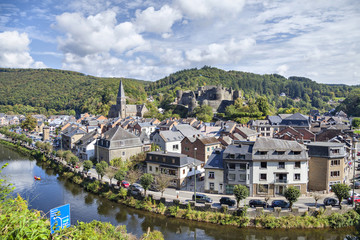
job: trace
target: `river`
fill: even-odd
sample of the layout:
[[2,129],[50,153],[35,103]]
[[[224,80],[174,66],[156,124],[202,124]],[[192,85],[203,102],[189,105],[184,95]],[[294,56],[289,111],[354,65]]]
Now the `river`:
[[[223,226],[212,224],[169,218],[159,215],[130,208],[101,198],[93,194],[87,192],[77,185],[63,179],[51,170],[39,166],[35,160],[29,160],[29,158],[18,153],[4,146],[0,145],[0,166],[8,162],[8,166],[3,170],[2,178],[4,178],[15,186],[14,195],[19,194],[29,202],[29,207],[33,209],[37,209],[47,213],[52,208],[69,203],[71,212],[71,223],[75,225],[77,221],[89,222],[95,220],[110,222],[114,225],[126,225],[128,232],[139,237],[149,228],[161,231],[166,239],[214,239],[218,240],[227,239],[246,239],[251,240],[264,239],[268,240],[283,239],[281,240],[294,239],[301,240],[310,239],[319,240],[324,239],[346,239],[346,235],[353,235],[356,231],[352,228],[338,230],[330,229],[317,229],[303,230],[299,229],[285,230],[270,230],[247,228],[249,229],[241,229],[230,226]],[[41,181],[34,180],[34,176],[41,176]]]

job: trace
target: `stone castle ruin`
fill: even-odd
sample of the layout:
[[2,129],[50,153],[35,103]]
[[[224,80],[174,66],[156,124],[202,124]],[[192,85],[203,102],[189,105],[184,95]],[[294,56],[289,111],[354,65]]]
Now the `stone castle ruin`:
[[240,90],[233,90],[232,88],[228,88],[222,87],[222,84],[217,86],[204,86],[198,87],[198,89],[194,91],[189,90],[185,91],[181,90],[177,90],[175,103],[181,105],[188,107],[188,111],[191,112],[199,105],[207,105],[213,108],[213,112],[225,112],[226,107],[233,104],[236,99],[241,97],[241,93]]

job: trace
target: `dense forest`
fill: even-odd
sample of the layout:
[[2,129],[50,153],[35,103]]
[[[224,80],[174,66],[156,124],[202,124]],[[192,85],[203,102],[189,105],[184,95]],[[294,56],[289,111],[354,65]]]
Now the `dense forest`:
[[[96,114],[107,114],[110,106],[115,103],[119,85],[120,78],[101,78],[85,75],[78,72],[49,69],[8,69],[0,68],[0,112],[11,112],[24,114],[30,112],[38,112],[46,114],[51,114],[65,112],[69,113],[76,111],[77,113],[90,112]],[[127,101],[131,103],[138,102],[145,102],[147,96],[144,89],[145,82],[137,80],[121,78],[123,81],[125,91],[128,97]]]
[[[299,111],[306,114],[312,109],[318,109],[324,112],[336,107],[338,100],[342,100],[349,96],[337,109],[343,109],[351,115],[360,115],[359,104],[359,86],[319,84],[309,79],[302,77],[292,77],[286,78],[277,74],[268,74],[262,75],[237,71],[226,71],[206,66],[200,69],[190,69],[177,72],[157,81],[153,82],[122,78],[103,78],[95,77],[76,72],[51,69],[16,69],[0,68],[0,112],[25,114],[30,113],[40,113],[47,114],[66,113],[70,114],[88,112],[95,114],[107,114],[110,106],[115,103],[120,79],[123,81],[128,103],[145,103],[148,96],[152,95],[155,101],[151,103],[147,102],[147,106],[154,113],[157,107],[161,107],[169,111],[163,116],[170,116],[175,107],[169,104],[175,100],[176,90],[194,90],[203,85],[220,85],[241,90],[244,98],[227,110],[226,114],[240,117],[249,115],[244,112],[253,112],[254,117],[267,113],[288,112]],[[260,107],[266,101],[268,102],[268,106]],[[280,97],[281,92],[287,95]],[[197,112],[207,112],[204,109]]]

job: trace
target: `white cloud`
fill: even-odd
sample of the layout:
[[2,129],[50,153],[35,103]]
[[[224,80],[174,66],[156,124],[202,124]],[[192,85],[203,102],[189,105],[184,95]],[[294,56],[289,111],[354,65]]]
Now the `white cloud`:
[[245,2],[244,0],[221,0],[223,1],[215,0],[174,0],[174,5],[180,9],[188,18],[193,19],[204,19],[218,17],[226,18],[234,16],[240,12],[241,12],[244,6]]
[[185,52],[187,59],[192,62],[196,62],[206,64],[234,63],[238,61],[242,58],[244,53],[245,53],[250,49],[256,44],[255,39],[247,38],[239,41],[237,41],[234,39],[230,39],[230,41],[221,44],[215,43],[210,44],[203,49],[196,48],[189,50]]
[[289,68],[286,64],[280,66],[275,70],[279,73],[277,74],[284,75],[285,75]]
[[[167,5],[165,5],[157,11],[152,7],[150,7],[143,11],[137,10],[136,13],[136,19],[135,23],[140,31],[141,32],[145,31],[149,32],[160,33],[166,33],[171,32],[171,28],[174,23],[182,18],[181,14],[178,10],[174,9]],[[164,35],[165,37],[169,35]]]
[[23,68],[28,68],[32,67],[39,68],[46,67],[42,62],[35,62],[30,55],[29,51],[29,47],[30,41],[26,33],[20,33],[16,31],[10,32],[4,32],[0,33],[0,67]]

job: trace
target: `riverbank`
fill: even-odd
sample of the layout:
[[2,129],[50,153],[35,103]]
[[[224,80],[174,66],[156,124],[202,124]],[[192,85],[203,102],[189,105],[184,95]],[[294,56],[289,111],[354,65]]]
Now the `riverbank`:
[[[164,202],[160,199],[135,199],[134,197],[128,196],[126,190],[122,188],[117,189],[105,183],[90,178],[63,164],[55,158],[48,159],[43,157],[45,154],[38,150],[32,150],[38,160],[39,164],[54,169],[61,175],[67,178],[71,181],[82,186],[87,191],[92,192],[110,200],[116,202],[135,208],[169,217],[185,219],[194,221],[214,223],[224,225],[231,225],[239,227],[277,228],[316,228],[331,227],[335,228],[340,227],[352,226],[357,224],[359,220],[356,212],[352,210],[343,214],[339,213],[328,215],[325,209],[321,209],[313,213],[305,213],[301,216],[290,215],[285,217],[278,217],[268,214],[264,211],[254,218],[247,215],[246,208],[230,213],[227,208],[222,208],[221,211],[198,211],[195,207],[190,204],[183,204],[175,201],[171,204]],[[42,154],[36,156],[37,152]]]

